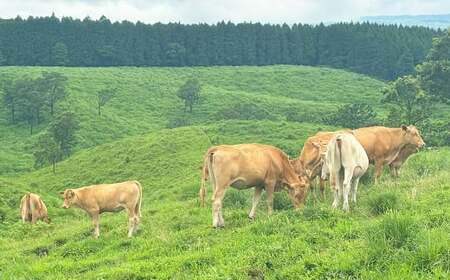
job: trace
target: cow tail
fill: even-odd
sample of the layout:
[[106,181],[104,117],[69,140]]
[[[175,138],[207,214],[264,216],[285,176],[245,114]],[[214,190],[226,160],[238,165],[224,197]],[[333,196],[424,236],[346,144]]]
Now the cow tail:
[[202,171],[202,179],[199,193],[201,204],[203,207],[206,194],[205,182],[207,178],[207,173],[209,176],[209,180],[211,184],[213,192],[214,194],[215,188],[215,178],[213,168],[214,151],[210,150],[209,150],[206,155],[204,161],[204,165]]
[[342,139],[339,135],[336,139],[336,143],[337,147],[339,160],[338,161],[341,167],[342,167]]
[[142,217],[141,214],[142,196],[143,192],[142,193],[142,188],[141,184],[137,181],[134,181],[134,183],[138,186],[139,192],[139,196],[138,200],[139,200],[135,207],[135,213],[140,217]]
[[204,202],[206,194],[205,182],[207,178],[206,178],[208,170],[208,166],[207,162],[208,158],[208,154],[207,154],[204,159],[203,165],[201,171],[201,180],[200,184],[199,195],[200,203],[201,207],[204,207]]
[[31,194],[32,193],[28,192],[26,194],[26,205],[28,212],[27,210],[27,215],[32,217],[30,218],[32,219],[34,212],[34,206],[31,202]]

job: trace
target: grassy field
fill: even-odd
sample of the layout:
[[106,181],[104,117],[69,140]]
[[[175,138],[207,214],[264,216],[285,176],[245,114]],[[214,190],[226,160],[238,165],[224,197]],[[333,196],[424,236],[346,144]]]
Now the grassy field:
[[[68,159],[58,164],[56,175],[49,167],[32,170],[32,159],[27,152],[36,136],[29,137],[27,126],[7,124],[7,112],[0,111],[1,150],[0,155],[0,279],[372,279],[448,279],[450,275],[450,148],[432,149],[413,155],[403,169],[399,179],[383,176],[380,184],[373,186],[371,171],[363,180],[356,205],[349,214],[331,208],[331,192],[323,202],[311,193],[303,210],[294,212],[285,193],[276,193],[274,215],[268,217],[263,199],[254,222],[248,220],[252,191],[227,190],[224,203],[225,229],[211,229],[211,207],[199,208],[197,196],[202,155],[210,145],[221,143],[260,142],[279,146],[294,157],[308,136],[320,130],[334,129],[319,123],[288,122],[286,113],[296,109],[305,113],[305,121],[309,114],[326,114],[340,104],[363,100],[376,106],[383,83],[357,74],[323,68],[276,66],[270,67],[164,68],[54,68],[68,75],[70,96],[64,106],[73,107],[81,124],[76,152]],[[62,210],[58,193],[62,189],[103,182],[114,182],[135,179],[142,183],[144,195],[142,223],[136,236],[131,239],[126,238],[126,213],[102,214],[100,222],[100,239],[92,238],[90,218],[79,209]],[[47,204],[53,223],[23,224],[18,221],[18,203],[23,191],[39,192]],[[203,85],[202,100],[192,115],[183,116],[181,102],[175,98],[176,89],[185,78],[198,75]],[[271,113],[265,120],[220,119],[216,114],[222,108],[243,102],[254,103]],[[116,85],[121,93],[106,106],[102,117],[97,117],[92,97],[95,91],[109,84]],[[0,68],[1,75],[37,74],[46,68]],[[190,126],[168,129],[171,118],[188,117]]]

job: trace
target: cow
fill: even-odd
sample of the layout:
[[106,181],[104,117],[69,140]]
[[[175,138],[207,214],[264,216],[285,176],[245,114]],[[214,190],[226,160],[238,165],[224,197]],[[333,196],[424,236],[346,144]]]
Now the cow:
[[141,215],[142,191],[141,184],[137,181],[128,181],[120,183],[95,185],[87,186],[75,189],[67,189],[60,193],[64,200],[62,207],[66,209],[71,207],[73,205],[86,211],[92,219],[94,230],[94,237],[99,238],[99,214],[106,212],[118,212],[124,209],[126,209],[128,213],[128,237],[132,237],[133,233],[137,230]]
[[369,160],[365,150],[352,133],[339,133],[332,138],[328,143],[325,158],[325,162],[322,169],[322,176],[330,175],[330,183],[334,190],[334,200],[332,206],[334,208],[338,207],[340,197],[343,196],[343,207],[344,211],[349,211],[348,197],[351,190],[352,194],[352,199],[355,204],[356,202],[356,197],[359,180],[365,173],[369,164]]
[[370,162],[373,162],[375,166],[375,183],[377,183],[380,176],[384,164],[392,164],[399,155],[401,150],[406,146],[412,146],[418,149],[424,146],[425,144],[418,130],[415,126],[411,125],[409,126],[403,125],[399,128],[390,128],[379,126],[360,128],[353,131],[354,135],[364,148],[366,152]]
[[399,169],[400,169],[403,164],[405,163],[409,156],[417,152],[417,147],[413,145],[405,145],[401,150],[396,158],[389,164],[390,172],[393,177],[398,177],[400,173]]
[[50,218],[49,220],[47,208],[40,196],[36,194],[28,192],[22,198],[20,202],[20,212],[21,218],[23,223],[27,222],[31,222],[33,224],[37,222],[38,220],[42,220],[46,222],[46,223],[50,223]]
[[325,179],[320,176],[323,163],[324,155],[326,151],[327,144],[334,135],[339,132],[327,132],[319,132],[313,136],[309,137],[305,142],[299,154],[298,158],[291,161],[292,165],[293,165],[296,172],[301,175],[306,175],[311,182],[317,177],[319,177],[320,190],[322,198],[324,197]]
[[212,203],[212,223],[214,228],[225,226],[222,214],[222,200],[228,186],[241,190],[254,187],[255,189],[252,203],[252,207],[249,213],[249,218],[253,220],[262,191],[265,187],[267,194],[268,213],[272,215],[273,209],[273,192],[286,188],[293,204],[296,209],[303,205],[308,186],[306,181],[296,174],[290,163],[287,155],[279,149],[270,145],[256,144],[240,144],[236,145],[220,145],[209,148],[204,157],[204,164],[199,194],[202,205],[206,194],[205,183],[208,175],[213,188]]

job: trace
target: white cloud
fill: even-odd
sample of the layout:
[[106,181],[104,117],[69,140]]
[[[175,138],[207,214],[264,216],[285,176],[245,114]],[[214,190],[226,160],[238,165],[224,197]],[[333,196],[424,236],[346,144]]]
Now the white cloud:
[[58,17],[65,16],[71,16],[75,18],[82,18],[89,16],[95,19],[103,15],[113,20],[119,20],[142,21],[147,23],[162,22],[171,22],[194,23],[201,22],[214,23],[221,20],[237,22],[250,21],[254,22],[289,23],[301,22],[306,23],[345,21],[355,20],[363,16],[374,15],[425,14],[450,13],[450,1],[446,0],[341,0],[232,0],[225,1],[213,0],[126,0],[32,0],[22,1],[0,0],[0,18],[10,18],[19,15],[23,17],[34,16],[46,16],[54,12]]

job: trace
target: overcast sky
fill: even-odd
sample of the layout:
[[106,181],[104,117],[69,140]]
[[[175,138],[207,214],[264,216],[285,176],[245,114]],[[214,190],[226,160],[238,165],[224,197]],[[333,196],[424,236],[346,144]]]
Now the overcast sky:
[[380,15],[396,15],[441,14],[450,13],[450,0],[228,0],[224,1],[214,0],[82,0],[0,0],[0,18],[11,18],[19,15],[23,17],[34,16],[46,16],[54,12],[57,17],[68,16],[81,19],[87,16],[97,20],[102,14],[113,20],[119,20],[141,21],[146,23],[169,22],[196,23],[200,22],[213,23],[223,20],[237,22],[249,21],[254,22],[287,23],[291,24],[296,22],[309,23],[345,21],[356,20],[363,16]]

